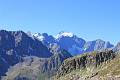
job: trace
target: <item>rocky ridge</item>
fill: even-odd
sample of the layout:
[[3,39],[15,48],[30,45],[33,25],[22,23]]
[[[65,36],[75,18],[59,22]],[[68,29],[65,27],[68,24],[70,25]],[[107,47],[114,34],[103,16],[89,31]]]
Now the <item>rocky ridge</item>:
[[[67,74],[71,75],[69,74],[75,71],[75,73],[79,71],[80,72],[82,73],[81,76],[84,75],[82,76],[84,76],[84,79],[80,79],[81,80],[88,79],[86,78],[91,78],[97,75],[99,70],[98,68],[104,64],[104,65],[108,63],[113,60],[116,56],[116,54],[111,50],[106,50],[108,51],[100,52],[96,52],[86,53],[79,56],[74,57],[66,59],[61,66],[58,71],[57,76],[58,79],[62,80],[61,77],[63,77],[67,75]],[[80,77],[80,76],[78,76],[79,78],[77,79],[74,80],[79,80]],[[87,73],[85,74],[83,75],[83,74],[85,72]],[[87,75],[88,73],[89,75],[89,76]],[[70,79],[73,80],[75,79]],[[68,80],[67,78],[66,80]]]

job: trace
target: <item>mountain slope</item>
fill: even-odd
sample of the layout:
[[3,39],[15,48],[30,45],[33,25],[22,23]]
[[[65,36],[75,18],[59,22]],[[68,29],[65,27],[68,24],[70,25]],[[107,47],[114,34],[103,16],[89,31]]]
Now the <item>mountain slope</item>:
[[78,52],[78,54],[83,53],[83,48],[86,41],[81,38],[79,38],[73,34],[68,32],[62,32],[60,33],[59,34],[59,35],[56,40],[57,40],[58,44],[64,49],[71,53],[73,55],[77,55]]
[[39,40],[35,39],[34,39],[30,37],[25,33],[22,31],[12,31],[0,30],[0,58],[1,56],[0,61],[1,61],[0,64],[1,62],[0,67],[0,76],[6,75],[4,74],[8,69],[9,67],[14,65],[19,62],[22,62],[22,58],[26,56],[35,56],[40,57],[47,58],[51,56],[52,56],[52,54],[48,49],[47,47],[42,44]]
[[62,63],[63,61],[64,60],[70,57],[72,57],[69,53],[63,50],[64,51],[61,51],[57,54],[55,54],[49,58],[41,58],[33,56],[29,57],[25,57],[23,62],[17,64],[11,68],[9,70],[6,74],[8,76],[3,77],[3,79],[1,80],[8,80],[6,79],[13,80],[20,80],[24,79],[27,80],[25,79],[30,80],[49,80],[51,76],[55,75],[58,69]]
[[[55,79],[58,80],[105,80],[100,78],[105,78],[103,77],[107,78],[108,77],[107,74],[111,74],[111,77],[113,73],[119,75],[120,75],[119,70],[119,62],[120,60],[118,54],[115,54],[111,49],[110,51],[108,50],[104,52],[96,52],[88,53],[81,55],[71,58],[66,59],[59,69],[58,72],[58,73]],[[117,67],[114,70],[113,66]],[[115,64],[118,62],[118,63],[116,66]],[[116,73],[117,71],[118,73],[118,74]],[[112,76],[115,77],[115,75]]]

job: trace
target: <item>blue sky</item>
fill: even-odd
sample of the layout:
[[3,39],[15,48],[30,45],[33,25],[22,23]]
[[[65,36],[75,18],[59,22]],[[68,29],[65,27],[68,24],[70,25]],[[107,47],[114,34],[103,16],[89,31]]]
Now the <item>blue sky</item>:
[[36,33],[34,32],[39,32],[41,33],[46,32],[52,35],[55,35],[61,31],[65,31],[72,32],[80,37],[81,37],[87,40],[87,41],[92,40],[98,39],[99,38],[108,41],[115,44],[119,41],[120,41],[119,33],[120,27],[120,0],[0,0],[0,29],[13,30],[22,30],[26,32],[29,31]]

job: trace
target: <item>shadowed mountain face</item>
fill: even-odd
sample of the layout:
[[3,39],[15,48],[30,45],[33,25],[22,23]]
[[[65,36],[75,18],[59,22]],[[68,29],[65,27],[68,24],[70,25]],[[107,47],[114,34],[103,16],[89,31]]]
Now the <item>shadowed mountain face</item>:
[[21,31],[9,31],[1,30],[0,33],[0,64],[1,62],[0,67],[0,76],[4,74],[7,70],[9,66],[13,66],[15,64],[22,61],[22,57],[29,56],[35,56],[44,58],[48,58],[48,57],[52,56],[52,52],[51,54],[47,47],[42,44],[39,40],[35,39],[34,39],[30,37],[25,33]]
[[46,58],[51,56],[52,55],[47,48],[47,47],[44,46],[41,42],[36,39],[34,39],[30,37],[25,33],[21,31],[10,32],[2,30],[1,32],[0,30],[0,43],[1,53],[5,54],[4,50],[5,52],[6,50],[6,54],[11,55],[17,53],[17,55],[24,56],[28,56],[32,55],[40,57],[44,57]]

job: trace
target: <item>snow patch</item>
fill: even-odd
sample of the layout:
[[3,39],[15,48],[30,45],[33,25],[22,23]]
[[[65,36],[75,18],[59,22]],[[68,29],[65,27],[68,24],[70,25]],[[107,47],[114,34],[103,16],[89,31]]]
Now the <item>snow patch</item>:
[[57,38],[66,37],[73,37],[75,35],[73,33],[67,32],[59,32],[61,33],[57,34],[56,38],[59,39]]
[[44,36],[43,36],[39,33],[35,33],[34,36],[36,37],[41,41],[45,40],[44,39]]

